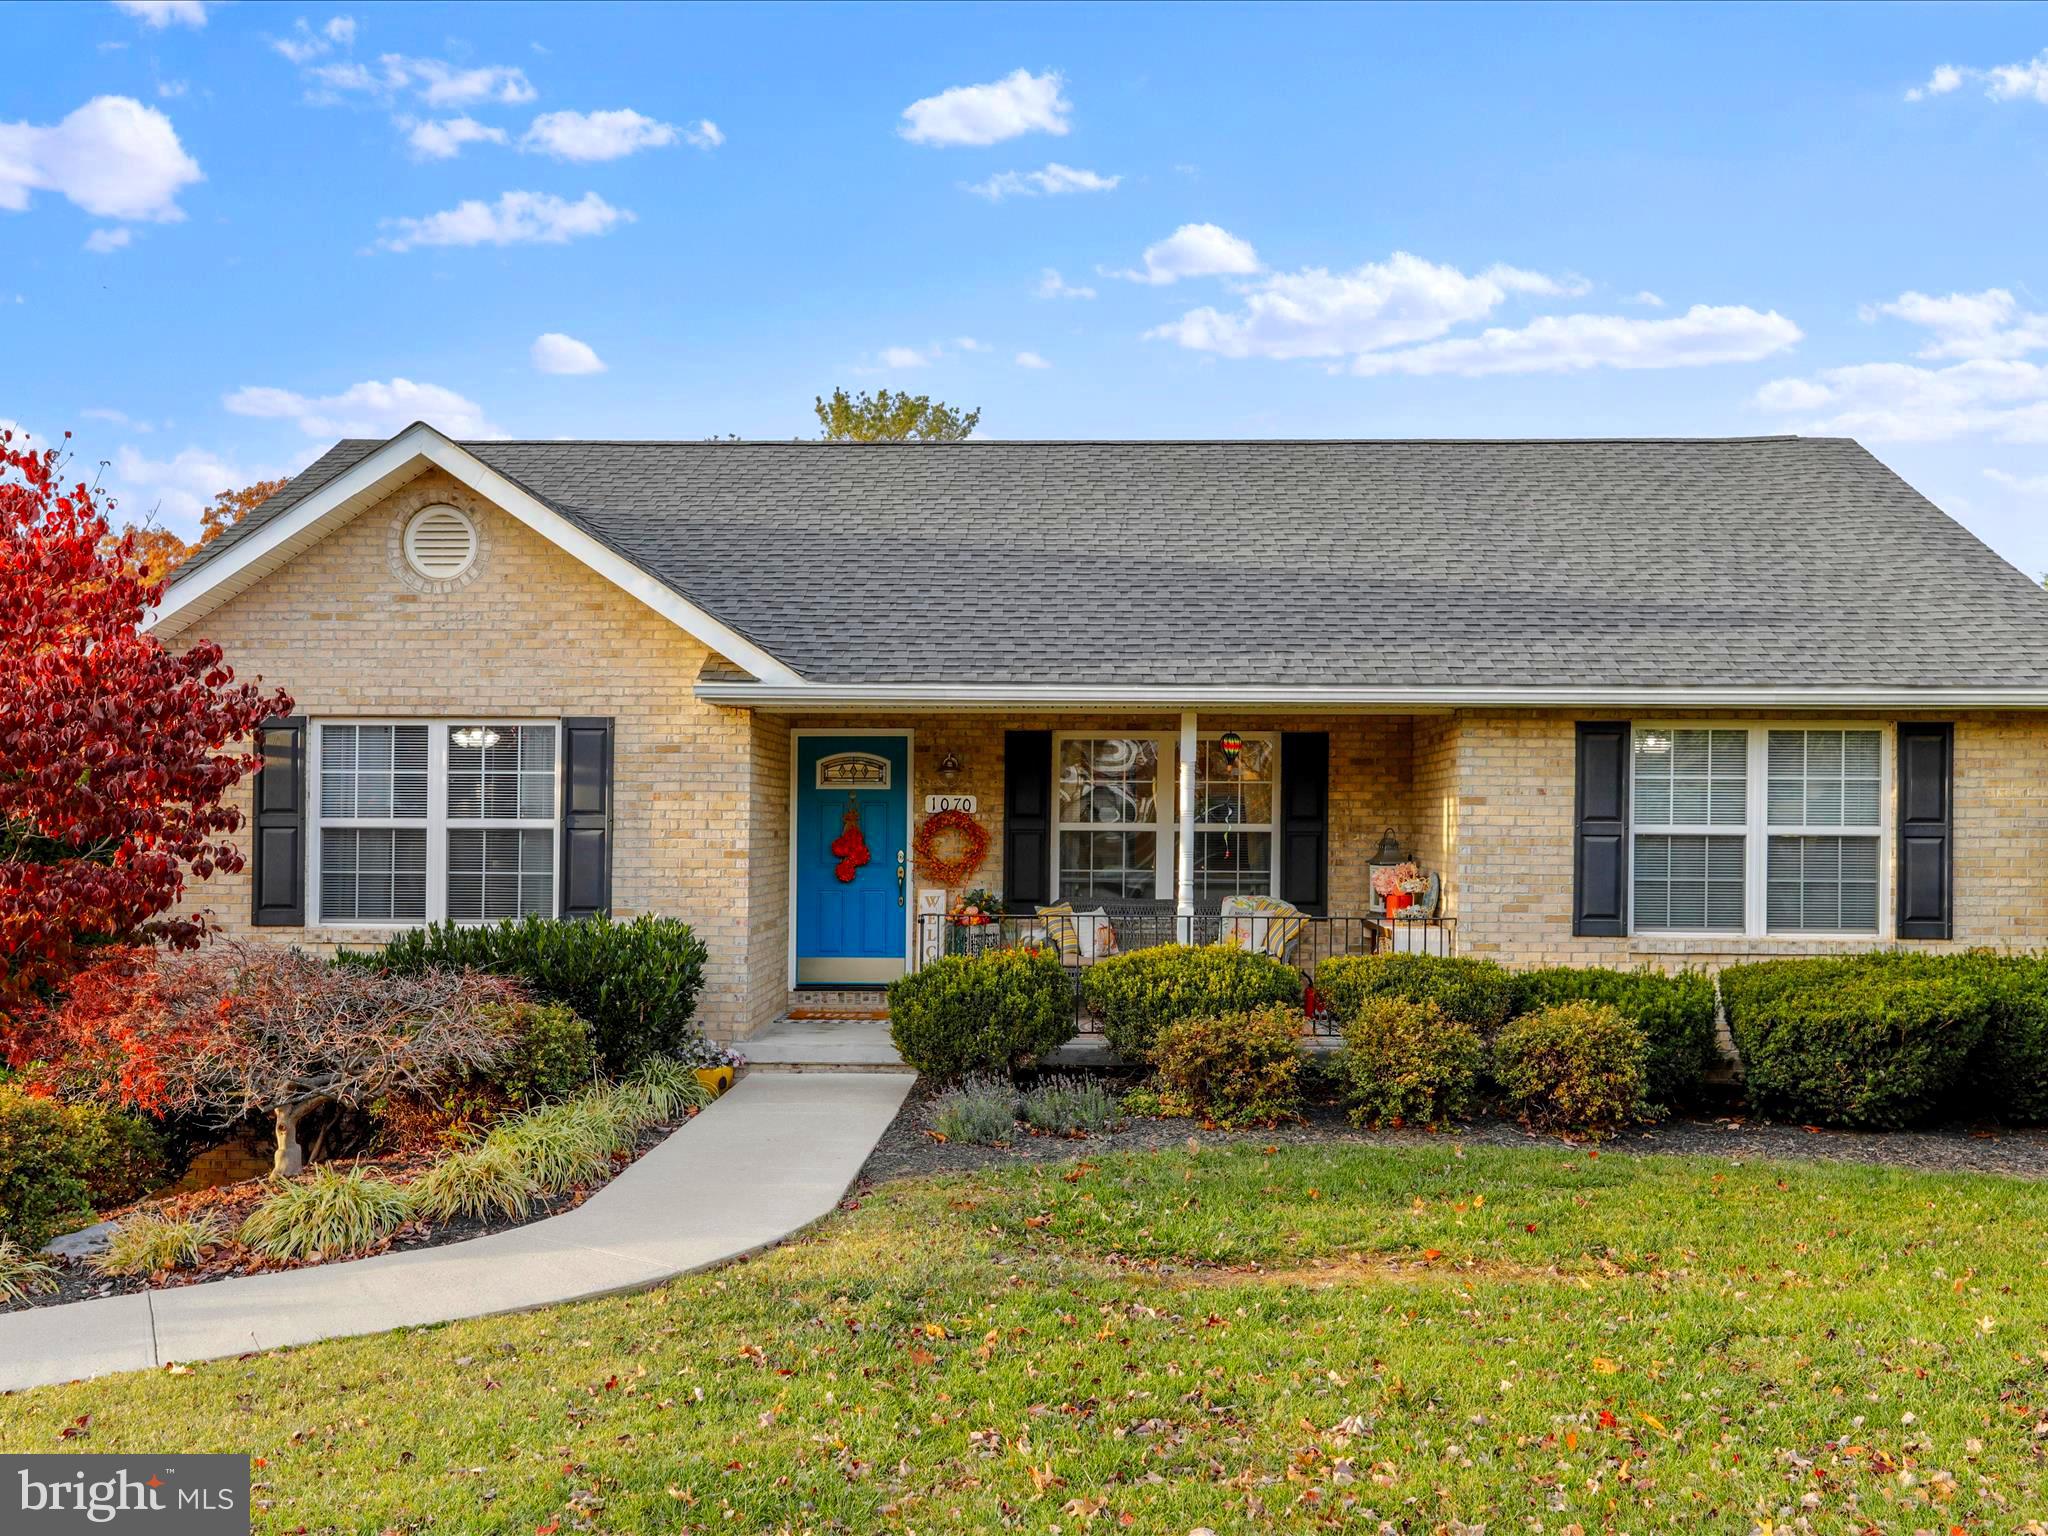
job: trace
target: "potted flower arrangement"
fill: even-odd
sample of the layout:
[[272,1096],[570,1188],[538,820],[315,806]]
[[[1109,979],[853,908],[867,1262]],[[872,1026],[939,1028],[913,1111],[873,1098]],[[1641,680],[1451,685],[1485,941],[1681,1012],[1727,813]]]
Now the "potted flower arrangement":
[[1415,862],[1410,860],[1376,871],[1372,878],[1373,889],[1383,900],[1387,917],[1394,918],[1414,902],[1415,897],[1427,888],[1427,883]]
[[999,895],[982,888],[975,888],[962,895],[948,911],[948,921],[958,927],[976,927],[994,924],[1000,919],[1001,899]]

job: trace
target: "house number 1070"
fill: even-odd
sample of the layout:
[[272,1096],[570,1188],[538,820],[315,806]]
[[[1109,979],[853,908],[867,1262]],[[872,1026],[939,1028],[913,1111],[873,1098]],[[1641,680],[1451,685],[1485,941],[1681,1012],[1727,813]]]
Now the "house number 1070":
[[977,797],[969,794],[933,794],[925,797],[924,808],[926,815],[946,811],[960,811],[972,814],[976,812],[978,807]]

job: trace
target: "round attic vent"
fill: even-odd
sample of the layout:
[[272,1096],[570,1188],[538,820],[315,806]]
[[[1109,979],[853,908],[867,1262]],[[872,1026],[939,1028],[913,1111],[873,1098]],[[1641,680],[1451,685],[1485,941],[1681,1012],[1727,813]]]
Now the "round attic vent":
[[452,506],[437,504],[423,508],[408,521],[403,535],[403,550],[407,562],[417,574],[435,582],[460,577],[473,564],[477,551],[477,532],[469,518]]

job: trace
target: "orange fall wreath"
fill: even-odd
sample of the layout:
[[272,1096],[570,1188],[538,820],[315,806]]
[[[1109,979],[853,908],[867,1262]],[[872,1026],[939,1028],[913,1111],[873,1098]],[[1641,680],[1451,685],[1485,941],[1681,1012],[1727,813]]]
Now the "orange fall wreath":
[[913,841],[919,870],[936,885],[951,887],[963,885],[979,869],[987,854],[991,836],[972,816],[961,810],[943,810],[930,815],[918,829]]

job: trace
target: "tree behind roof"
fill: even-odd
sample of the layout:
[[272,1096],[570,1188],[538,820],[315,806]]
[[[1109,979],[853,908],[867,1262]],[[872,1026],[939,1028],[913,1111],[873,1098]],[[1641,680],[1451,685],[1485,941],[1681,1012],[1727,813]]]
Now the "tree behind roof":
[[928,396],[882,390],[850,397],[843,388],[836,389],[830,399],[817,398],[814,407],[825,441],[909,441],[953,442],[967,439],[977,426],[982,412],[977,408],[963,413]]

